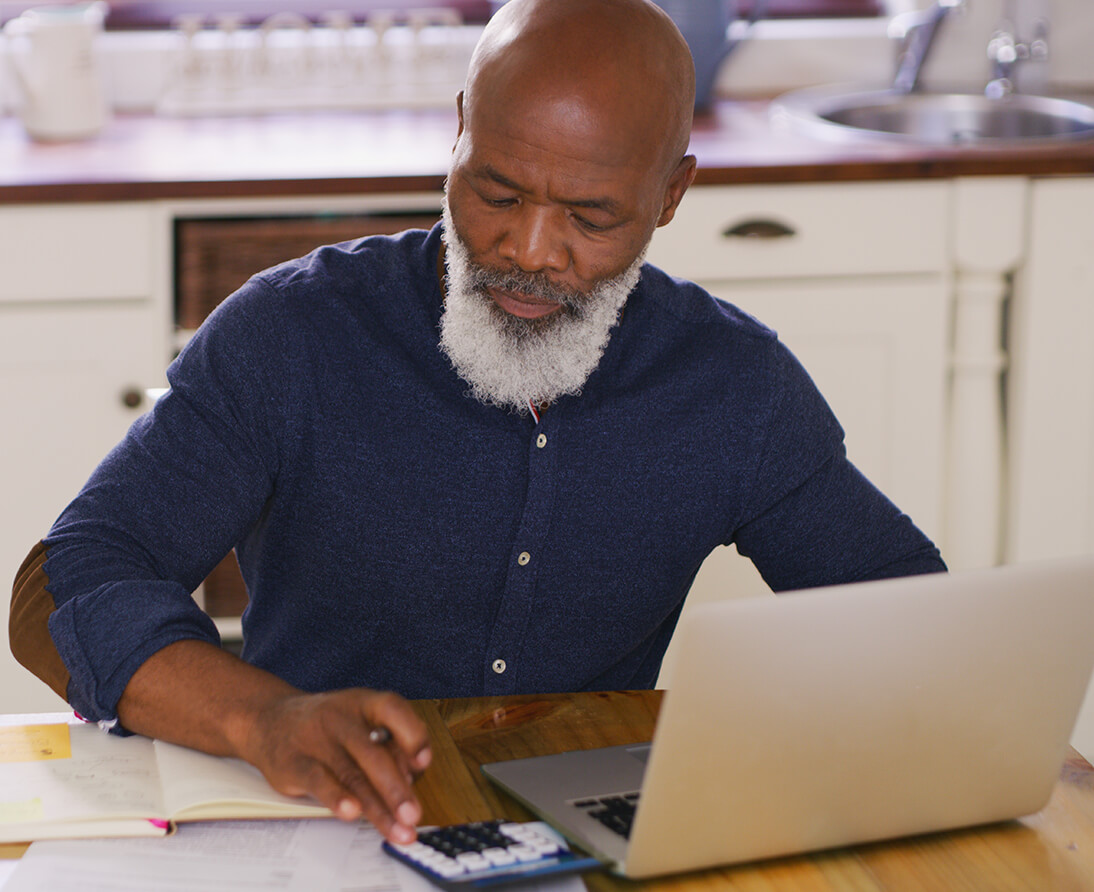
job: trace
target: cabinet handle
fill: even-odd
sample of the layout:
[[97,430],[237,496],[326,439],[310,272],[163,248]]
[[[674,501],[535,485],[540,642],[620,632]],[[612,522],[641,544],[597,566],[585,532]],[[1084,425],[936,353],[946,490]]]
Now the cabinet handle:
[[761,219],[750,219],[728,227],[721,232],[724,238],[773,239],[791,237],[797,234],[792,227],[778,221]]
[[144,400],[144,391],[135,387],[129,387],[123,391],[120,398],[122,405],[128,408],[133,409],[140,407]]

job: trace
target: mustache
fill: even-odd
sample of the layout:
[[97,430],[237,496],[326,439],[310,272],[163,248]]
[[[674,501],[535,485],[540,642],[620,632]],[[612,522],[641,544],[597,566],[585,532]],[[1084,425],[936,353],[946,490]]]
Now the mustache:
[[568,309],[579,312],[587,306],[593,296],[574,288],[553,282],[547,274],[541,272],[529,273],[518,270],[498,270],[472,262],[469,263],[470,285],[477,291],[484,294],[487,288],[495,288],[505,291],[516,292],[560,304]]

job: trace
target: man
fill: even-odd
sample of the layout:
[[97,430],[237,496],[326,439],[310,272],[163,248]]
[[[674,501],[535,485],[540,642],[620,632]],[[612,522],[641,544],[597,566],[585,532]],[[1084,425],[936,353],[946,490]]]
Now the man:
[[[345,819],[367,818],[393,841],[412,840],[420,813],[411,782],[431,759],[426,731],[402,698],[651,686],[694,572],[716,545],[735,541],[776,590],[944,569],[936,548],[846,461],[838,426],[808,378],[771,332],[735,309],[641,262],[654,228],[669,222],[696,172],[687,150],[694,85],[688,48],[667,17],[647,0],[513,0],[487,25],[461,95],[443,228],[331,247],[260,274],[220,307],[169,371],[171,390],[110,455],[21,568],[13,596],[11,634],[15,654],[92,720],[253,762],[284,793],[311,793]],[[233,545],[250,590],[243,661],[226,653],[188,594]]]

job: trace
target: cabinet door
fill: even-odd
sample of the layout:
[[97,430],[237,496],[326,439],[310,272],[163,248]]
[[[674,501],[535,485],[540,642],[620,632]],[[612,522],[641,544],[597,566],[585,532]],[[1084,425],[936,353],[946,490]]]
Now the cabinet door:
[[126,299],[148,299],[157,255],[153,229],[153,216],[150,204],[120,202],[107,204],[25,205],[0,207],[0,257],[4,262],[4,274],[0,278],[0,303],[55,301],[59,300],[79,302]]
[[[0,304],[0,416],[4,421],[0,485],[5,507],[0,514],[0,565],[9,584],[30,547],[41,537],[97,464],[147,405],[145,398],[134,407],[126,404],[163,380],[166,333],[155,339],[158,326],[146,302],[116,302]],[[6,632],[0,656],[0,713],[57,709],[61,704],[48,688],[16,664],[7,646]]]
[[1094,178],[1065,178],[1033,182],[1028,260],[1016,281],[1011,315],[1008,423],[1011,448],[1007,560],[1018,561],[1094,553],[1094,253]]
[[[0,258],[5,262],[0,284],[0,413],[5,431],[0,446],[0,568],[10,586],[21,561],[144,406],[143,390],[162,381],[170,332],[165,312],[153,300],[153,270],[161,260],[151,206],[138,201],[103,204],[9,205],[0,210]],[[0,649],[0,712],[49,710],[63,705],[47,687],[18,665],[10,654],[5,623]]]

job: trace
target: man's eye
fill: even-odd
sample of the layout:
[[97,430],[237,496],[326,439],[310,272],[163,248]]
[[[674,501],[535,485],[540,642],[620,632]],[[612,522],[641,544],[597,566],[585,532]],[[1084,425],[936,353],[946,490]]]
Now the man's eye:
[[595,223],[587,218],[577,214],[572,214],[572,218],[581,228],[593,233],[605,231],[608,227]]
[[511,206],[515,203],[515,199],[510,197],[496,198],[482,196],[484,202],[491,207],[499,208],[503,208]]

